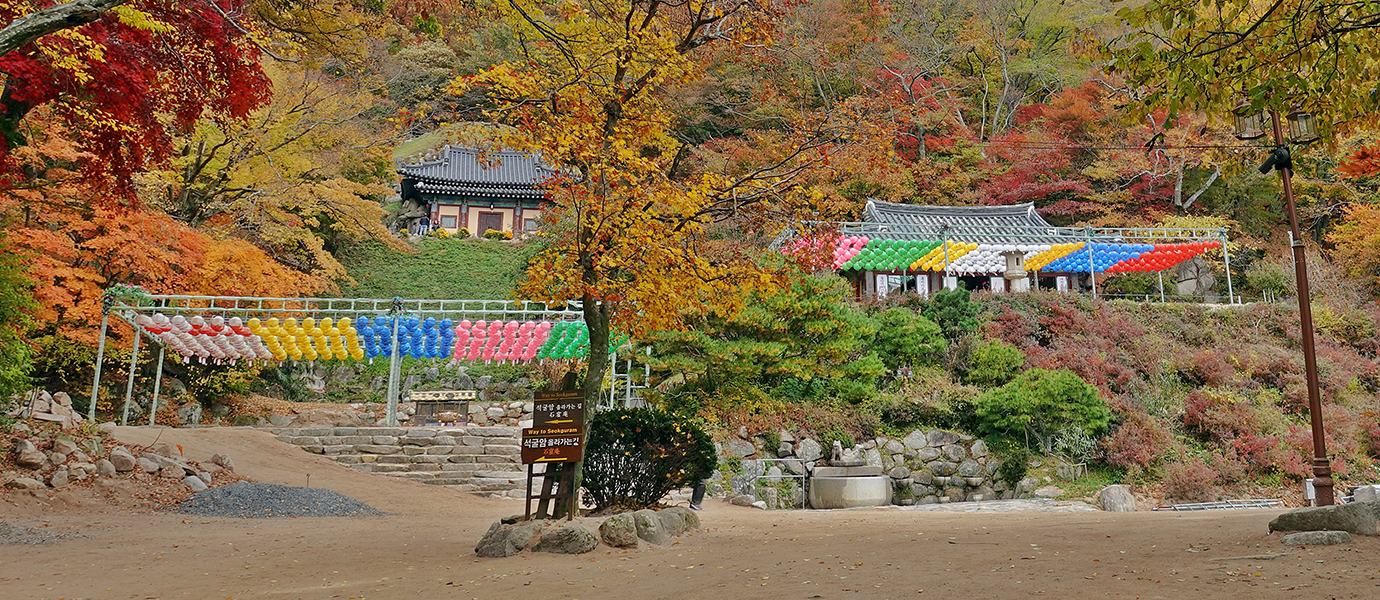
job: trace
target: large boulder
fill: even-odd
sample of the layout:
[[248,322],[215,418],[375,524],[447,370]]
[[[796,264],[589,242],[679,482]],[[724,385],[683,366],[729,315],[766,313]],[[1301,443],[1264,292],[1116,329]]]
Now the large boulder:
[[1102,510],[1110,512],[1133,512],[1137,510],[1136,501],[1128,485],[1108,485],[1101,490],[1099,498],[1099,504]]
[[1349,504],[1303,508],[1290,511],[1279,516],[1270,522],[1269,527],[1270,532],[1281,531],[1291,532],[1300,531],[1344,531],[1352,534],[1365,535],[1380,535],[1380,502],[1354,502]]
[[591,530],[583,526],[568,524],[554,531],[542,535],[533,550],[539,552],[566,554],[580,554],[590,552],[596,548],[599,542],[599,537]]
[[665,532],[671,536],[678,536],[688,531],[700,528],[700,521],[698,515],[685,507],[672,507],[656,512]]
[[669,541],[669,536],[662,526],[660,519],[655,511],[644,509],[633,513],[637,537],[652,544],[662,545]]
[[603,543],[612,547],[623,548],[636,548],[639,541],[635,520],[631,513],[623,513],[607,518],[599,527],[600,537]]
[[505,525],[501,522],[495,522],[475,547],[475,553],[482,557],[507,557],[518,553],[530,546],[537,541],[540,533],[540,524],[529,522]]

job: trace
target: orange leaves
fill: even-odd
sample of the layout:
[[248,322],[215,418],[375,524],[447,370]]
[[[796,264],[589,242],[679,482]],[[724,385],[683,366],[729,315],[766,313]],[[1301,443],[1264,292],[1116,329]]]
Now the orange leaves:
[[1380,144],[1362,148],[1355,151],[1342,162],[1335,170],[1344,177],[1356,179],[1373,176],[1380,175]]

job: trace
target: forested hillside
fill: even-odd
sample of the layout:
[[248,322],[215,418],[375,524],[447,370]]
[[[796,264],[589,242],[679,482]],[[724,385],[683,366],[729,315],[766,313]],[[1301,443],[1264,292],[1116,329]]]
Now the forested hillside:
[[[933,205],[1002,205],[1033,202],[1045,219],[1060,225],[1222,227],[1229,233],[1238,291],[1249,299],[1291,297],[1280,178],[1256,170],[1274,143],[1232,137],[1234,110],[1316,113],[1323,140],[1290,148],[1306,244],[1326,303],[1319,320],[1336,353],[1325,353],[1330,405],[1356,423],[1348,456],[1363,456],[1375,410],[1373,301],[1380,274],[1380,135],[1377,123],[1376,27],[1293,0],[1264,11],[1247,0],[1134,3],[1049,0],[555,1],[437,2],[429,0],[95,0],[83,11],[41,0],[1,3],[0,240],[0,399],[37,382],[78,393],[91,379],[103,290],[122,283],[161,293],[288,296],[333,295],[583,300],[593,348],[620,337],[703,349],[713,328],[739,329],[727,339],[764,343],[776,330],[759,322],[761,303],[811,276],[765,249],[779,231],[802,221],[856,219],[867,199]],[[959,344],[1009,343],[1023,356],[1005,369],[1067,367],[1100,390],[1118,415],[1103,444],[1108,464],[1135,472],[1198,459],[1250,469],[1262,447],[1292,449],[1299,410],[1289,311],[1281,305],[1230,311],[1124,306],[1041,297],[985,300],[978,318],[931,309],[926,326],[892,312],[852,346],[825,345],[825,362],[754,366],[751,351],[730,372],[781,411],[780,398],[815,398],[856,406],[915,389],[886,383],[900,349],[858,362],[892,325],[943,329],[946,349],[912,355],[915,364],[933,362]],[[543,233],[527,241],[419,239],[399,231],[396,159],[445,142],[532,151],[561,171],[549,185]],[[247,390],[260,370],[229,366],[171,368],[217,394]],[[689,398],[713,378],[702,360],[658,366]],[[105,368],[115,383],[129,358],[128,330],[117,326]],[[964,361],[949,357],[938,387],[974,385]],[[1240,417],[1275,436],[1268,443],[1216,428]],[[1107,282],[1108,292],[1146,293],[1150,280],[1127,275]],[[705,411],[738,411],[748,421],[768,415],[727,401]],[[602,374],[607,356],[597,349],[585,367]],[[1303,26],[1326,33],[1307,39],[1288,34]]]

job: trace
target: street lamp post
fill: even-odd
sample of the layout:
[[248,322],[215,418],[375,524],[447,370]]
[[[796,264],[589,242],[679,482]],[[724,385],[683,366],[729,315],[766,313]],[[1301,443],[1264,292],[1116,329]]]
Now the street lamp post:
[[[1334,505],[1333,479],[1325,443],[1311,306],[1311,297],[1307,273],[1305,250],[1296,209],[1292,180],[1292,163],[1278,112],[1272,109],[1269,113],[1276,147],[1260,169],[1263,174],[1273,169],[1280,173],[1291,232],[1291,244],[1294,260],[1298,297],[1302,344],[1304,356],[1314,454],[1312,464],[1317,506]],[[1318,140],[1314,116],[1298,109],[1287,114],[1292,142],[1304,144]],[[1251,111],[1248,104],[1238,108],[1236,134],[1239,139],[1256,139],[1264,135],[1261,113]]]

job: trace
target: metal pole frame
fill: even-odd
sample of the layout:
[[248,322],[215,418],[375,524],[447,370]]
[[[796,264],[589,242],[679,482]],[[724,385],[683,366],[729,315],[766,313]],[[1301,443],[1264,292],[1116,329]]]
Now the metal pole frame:
[[1229,252],[1227,246],[1228,240],[1226,230],[1224,227],[1221,231],[1221,242],[1228,289],[1229,299],[1229,304],[1237,304],[1234,293]]
[[1164,289],[1163,274],[1163,270],[1159,270],[1161,271],[1157,271],[1158,282],[1160,299],[1162,303],[1166,302],[1165,294]]
[[391,311],[390,323],[392,344],[390,350],[389,378],[387,392],[387,411],[385,423],[387,427],[398,427],[398,411],[400,390],[399,384],[401,361],[398,348],[398,338],[403,314],[401,298],[395,298]]
[[[1298,219],[1292,183],[1292,163],[1287,159],[1284,163],[1276,166],[1281,178],[1290,227],[1292,252],[1294,256],[1297,285],[1302,347],[1304,355],[1314,453],[1312,464],[1314,475],[1313,484],[1318,506],[1334,505],[1335,501],[1331,468],[1326,449],[1324,428],[1322,418],[1319,381],[1311,306],[1311,296],[1308,279],[1305,247]],[[1282,149],[1286,157],[1288,152],[1279,116],[1276,110],[1271,108],[1270,112],[1277,153]]]
[[1098,296],[1093,253],[1093,232],[1091,226],[1086,229],[1086,248],[1088,255],[1089,276],[1091,285],[1092,296],[1095,300]]
[[129,374],[122,413],[121,426],[127,426],[128,424],[130,406],[135,379],[137,372],[137,362],[139,351],[139,343],[142,336],[137,324],[133,331],[133,339]]
[[149,425],[153,427],[156,423],[156,413],[158,406],[158,402],[161,390],[161,381],[163,372],[166,348],[160,345],[159,350],[158,363],[150,409]]
[[102,318],[98,342],[98,351],[94,368],[94,374],[88,410],[88,420],[94,423],[96,418],[96,410],[105,348],[107,336],[109,315],[114,302],[112,297],[108,295],[102,295]]

